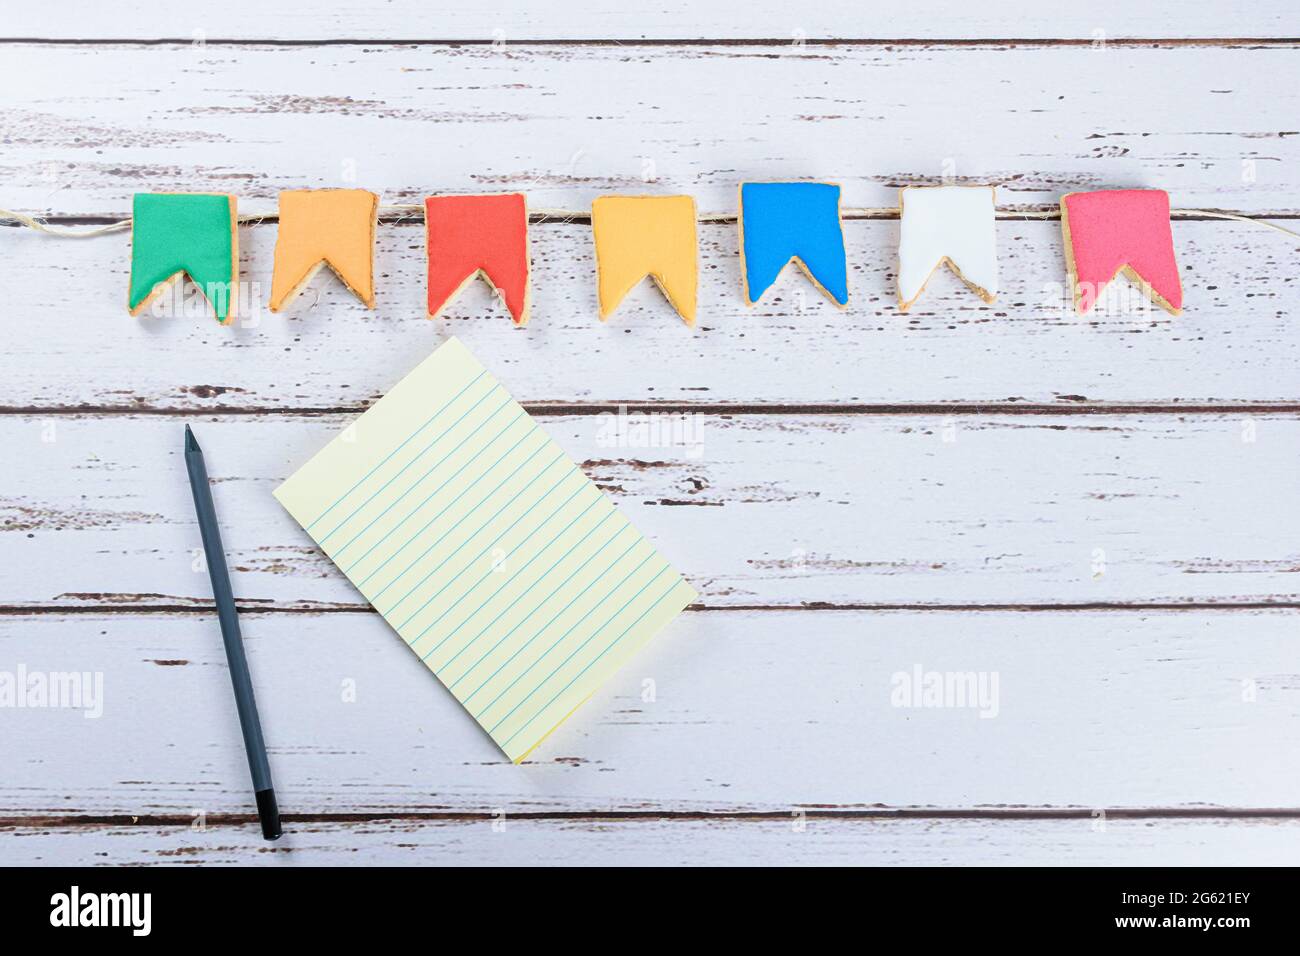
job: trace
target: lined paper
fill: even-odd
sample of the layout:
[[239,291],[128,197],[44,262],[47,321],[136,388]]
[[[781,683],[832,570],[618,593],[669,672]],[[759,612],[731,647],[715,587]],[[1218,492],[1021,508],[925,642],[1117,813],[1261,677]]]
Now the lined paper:
[[692,588],[455,338],[444,344],[278,488],[274,495],[514,762],[522,760],[640,646],[697,597]]

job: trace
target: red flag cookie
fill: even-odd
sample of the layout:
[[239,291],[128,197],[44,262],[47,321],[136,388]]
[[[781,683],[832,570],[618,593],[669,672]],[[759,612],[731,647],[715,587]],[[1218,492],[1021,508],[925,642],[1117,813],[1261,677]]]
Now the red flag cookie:
[[428,271],[428,315],[435,318],[467,284],[480,275],[491,284],[504,303],[516,324],[522,326],[528,321],[530,300],[530,268],[528,244],[528,222],[525,196],[516,193],[495,195],[432,196],[425,198]]

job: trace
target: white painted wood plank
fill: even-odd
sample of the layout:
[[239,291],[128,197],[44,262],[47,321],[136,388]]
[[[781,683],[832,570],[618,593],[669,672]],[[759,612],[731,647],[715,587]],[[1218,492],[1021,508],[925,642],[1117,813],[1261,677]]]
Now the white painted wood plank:
[[[1172,416],[1038,417],[842,416],[661,416],[650,431],[623,430],[633,447],[621,447],[617,417],[540,417],[545,428],[695,585],[708,605],[797,605],[803,603],[972,603],[1230,601],[1298,601],[1300,497],[1295,494],[1300,424],[1296,417]],[[162,417],[41,419],[0,417],[0,443],[12,456],[0,519],[11,570],[0,579],[0,603],[52,606],[113,602],[180,603],[211,600],[208,579],[192,555],[201,548],[182,459],[183,420]],[[236,417],[194,423],[208,460],[237,596],[248,602],[361,604],[360,596],[271,496],[273,488],[345,426],[346,418]]]
[[92,829],[17,827],[3,836],[6,860],[10,865],[90,865],[427,866],[672,865],[1107,866],[1191,865],[1289,866],[1300,852],[1300,825],[1294,822],[1170,820],[1111,821],[1099,832],[1091,820],[986,822],[966,820],[811,820],[798,832],[792,822],[674,821],[507,821],[503,830],[487,822],[421,824],[402,821],[290,824],[275,845],[263,841],[255,825],[194,830],[176,827],[129,826]]
[[4,66],[24,82],[0,85],[0,121],[7,135],[1,168],[5,206],[67,214],[124,213],[135,190],[237,191],[248,207],[269,206],[280,189],[360,183],[383,193],[388,201],[413,201],[428,192],[525,189],[536,206],[582,207],[606,191],[692,192],[705,209],[732,209],[738,180],[792,177],[839,180],[847,206],[891,205],[898,185],[954,176],[961,181],[1000,182],[1002,203],[1053,203],[1068,189],[1140,185],[1166,187],[1177,206],[1219,206],[1260,211],[1295,208],[1300,186],[1299,86],[1294,83],[1295,50],[1287,48],[893,47],[616,46],[396,47],[133,47],[9,45]]
[[52,16],[48,8],[27,6],[9,12],[5,32],[7,36],[140,38],[209,36],[267,39],[374,38],[403,39],[439,38],[520,40],[532,38],[709,38],[924,37],[960,38],[1017,37],[1093,37],[1099,29],[1104,35],[1149,37],[1286,36],[1296,34],[1293,12],[1283,0],[1266,0],[1228,9],[1212,0],[1185,0],[1173,16],[1155,5],[1103,0],[1084,5],[1050,0],[1029,5],[1007,2],[968,3],[961,0],[922,0],[901,6],[876,0],[835,0],[791,7],[773,0],[697,3],[675,0],[636,5],[614,4],[597,0],[530,2],[515,0],[490,5],[416,2],[409,0],[364,6],[310,3],[298,0],[270,5],[238,0],[217,5],[189,4],[183,7],[160,0],[135,0],[128,4],[81,8],[75,17]]
[[[289,313],[251,315],[239,327],[221,327],[205,313],[134,319],[125,312],[130,243],[125,235],[78,242],[0,228],[0,246],[18,267],[0,271],[0,299],[10,304],[11,324],[0,405],[22,408],[364,408],[446,337],[455,333],[525,402],[925,403],[930,402],[1274,402],[1300,399],[1300,297],[1296,293],[1300,243],[1250,225],[1180,221],[1173,226],[1187,292],[1187,311],[1177,319],[1145,304],[1121,279],[1111,311],[1079,319],[1066,300],[1059,223],[999,222],[1004,293],[997,304],[988,307],[951,275],[941,275],[907,316],[895,309],[896,222],[854,221],[846,224],[852,299],[841,314],[791,269],[770,298],[751,311],[743,303],[736,227],[722,224],[701,226],[701,321],[696,331],[685,327],[649,281],[604,325],[596,317],[594,266],[588,225],[534,225],[534,317],[527,329],[516,329],[484,282],[471,287],[450,307],[447,320],[426,320],[422,225],[383,225],[378,232],[378,310],[369,313],[333,277],[322,275]],[[268,294],[276,228],[266,225],[241,229],[242,274],[259,303]]]
[[[521,767],[510,763],[381,620],[368,614],[244,615],[243,628],[283,812],[430,811],[766,810],[784,813],[800,807],[1291,807],[1300,784],[1294,729],[1300,714],[1294,614],[1272,611],[1225,613],[696,612],[683,615],[599,691]],[[91,720],[75,709],[3,709],[1,811],[9,815],[250,813],[247,769],[216,622],[205,615],[127,615],[0,617],[0,669],[46,673],[77,670],[102,673],[102,716]],[[895,707],[897,678],[919,666],[927,671],[997,675],[997,706],[925,708]]]

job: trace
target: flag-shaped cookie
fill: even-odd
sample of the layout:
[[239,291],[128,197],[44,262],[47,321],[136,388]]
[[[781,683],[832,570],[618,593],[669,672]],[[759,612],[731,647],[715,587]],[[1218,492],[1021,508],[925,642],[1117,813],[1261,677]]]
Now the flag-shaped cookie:
[[652,278],[687,325],[695,323],[698,285],[698,250],[695,201],[689,196],[603,196],[593,200],[592,223],[597,270],[600,319],[605,320],[615,310],[629,291],[647,277]]
[[528,322],[530,303],[530,263],[528,241],[528,216],[524,194],[514,193],[495,195],[464,195],[430,196],[425,199],[428,274],[427,312],[430,318],[437,317],[468,283],[481,276],[490,284],[502,300],[517,326]]
[[236,199],[233,195],[175,193],[147,194],[135,194],[133,202],[131,260],[128,305],[131,315],[137,315],[183,275],[187,275],[212,306],[218,320],[224,324],[233,316],[237,292],[238,248]]
[[846,259],[840,212],[840,188],[838,184],[803,182],[753,182],[740,184],[739,193],[739,222],[741,254],[747,304],[754,305],[774,283],[787,264],[794,261],[819,290],[841,309],[848,301]]
[[374,308],[373,254],[379,196],[369,191],[357,189],[283,190],[279,196],[279,219],[269,309],[277,313],[303,290],[322,267],[328,265],[343,283],[369,308]]
[[1181,314],[1182,288],[1172,240],[1169,197],[1164,191],[1132,189],[1069,193],[1060,200],[1061,218],[1068,269],[1077,312],[1082,315],[1091,310],[1106,285],[1122,272],[1155,303],[1174,315]]
[[990,186],[935,186],[931,187],[906,187],[900,191],[900,225],[898,289],[899,309],[905,312],[920,296],[928,280],[941,265],[947,264],[966,285],[986,302],[994,302],[998,289],[998,277],[995,230],[995,189]]

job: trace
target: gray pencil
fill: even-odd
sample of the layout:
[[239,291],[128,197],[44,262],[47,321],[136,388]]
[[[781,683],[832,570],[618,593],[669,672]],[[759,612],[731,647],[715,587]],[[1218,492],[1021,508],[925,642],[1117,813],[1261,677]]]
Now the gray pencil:
[[268,761],[246,658],[203,454],[188,424],[185,430],[185,458],[216,605],[255,793],[257,809],[264,839],[275,840],[282,834]]

